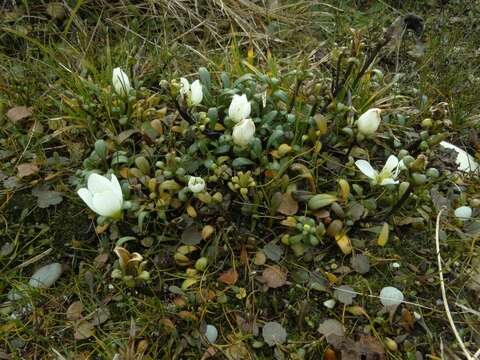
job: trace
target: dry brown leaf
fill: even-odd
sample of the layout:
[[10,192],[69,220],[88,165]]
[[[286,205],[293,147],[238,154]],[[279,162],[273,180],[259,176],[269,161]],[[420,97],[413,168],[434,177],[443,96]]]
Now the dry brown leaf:
[[13,122],[17,122],[23,119],[27,118],[31,116],[33,112],[32,107],[20,106],[16,106],[8,110],[7,114],[6,114],[9,120]]
[[409,310],[405,308],[404,307],[401,311],[401,318],[402,318],[399,324],[403,327],[404,327],[406,331],[412,331],[414,327],[416,321],[415,318]]
[[166,318],[163,318],[159,320],[159,324],[161,328],[164,332],[170,333],[176,330],[176,326],[174,324],[170,319]]
[[95,326],[101,325],[102,324],[107,321],[110,317],[110,312],[107,307],[98,307],[91,316],[91,318],[90,323]]
[[94,266],[98,269],[100,269],[104,267],[108,260],[109,256],[109,254],[105,252],[96,256],[94,260]]
[[39,170],[39,168],[33,163],[22,163],[17,166],[18,176],[19,177],[21,178],[29,176],[34,174],[38,172]]
[[207,349],[204,353],[201,359],[202,360],[206,360],[211,358],[214,357],[217,351],[214,347],[211,346],[207,348]]
[[283,269],[279,265],[269,266],[263,271],[261,280],[270,288],[277,288],[285,285],[287,281],[287,271]]
[[95,333],[95,329],[93,325],[87,321],[83,320],[76,325],[74,336],[76,340],[81,340],[86,339],[94,335]]
[[385,360],[385,352],[383,346],[379,340],[374,337],[367,335],[360,335],[358,341],[355,342],[348,338],[335,336],[331,338],[331,343],[341,355],[340,358],[343,360],[355,360],[359,359],[372,360]]
[[247,250],[245,246],[242,246],[242,248],[240,254],[240,263],[244,265],[248,264],[249,257],[248,254]]
[[72,321],[80,319],[82,315],[81,314],[84,308],[82,303],[79,301],[74,301],[68,308],[66,314],[67,319]]
[[277,212],[288,216],[296,214],[299,208],[298,202],[292,197],[291,193],[286,193],[282,195],[282,198],[279,206]]
[[238,272],[234,269],[232,268],[228,270],[220,275],[218,279],[221,282],[228,285],[234,285],[238,280],[238,276],[239,278]]

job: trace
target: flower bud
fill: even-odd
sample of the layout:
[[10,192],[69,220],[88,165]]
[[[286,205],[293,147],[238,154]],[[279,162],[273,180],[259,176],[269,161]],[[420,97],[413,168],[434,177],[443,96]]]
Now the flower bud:
[[189,190],[193,192],[193,193],[197,193],[202,192],[205,188],[205,181],[200,177],[195,177],[191,176],[189,180],[188,185]]
[[237,124],[235,126],[232,134],[233,142],[237,145],[244,147],[248,145],[253,138],[255,134],[255,125],[252,119],[248,118],[242,120]]
[[242,96],[234,94],[229,109],[228,113],[231,120],[237,123],[250,116],[251,109],[251,105],[247,98],[246,94],[240,95]]
[[122,69],[118,67],[113,70],[112,77],[112,85],[115,91],[118,95],[126,97],[130,91],[131,87],[129,79],[126,73],[121,70]]
[[361,115],[357,121],[357,126],[360,133],[366,137],[374,135],[378,128],[380,124],[381,120],[381,110],[377,108],[372,108],[367,111]]

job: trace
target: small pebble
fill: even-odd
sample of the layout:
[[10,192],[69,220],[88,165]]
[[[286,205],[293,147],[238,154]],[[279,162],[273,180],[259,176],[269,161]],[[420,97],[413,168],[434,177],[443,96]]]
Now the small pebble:
[[209,343],[213,343],[212,344],[216,342],[218,335],[218,331],[216,327],[212,325],[209,324],[206,326],[205,335]]
[[62,265],[59,263],[51,263],[53,264],[46,265],[40,268],[34,273],[29,281],[29,285],[35,288],[48,288],[53,285],[54,282],[61,276],[62,272]]

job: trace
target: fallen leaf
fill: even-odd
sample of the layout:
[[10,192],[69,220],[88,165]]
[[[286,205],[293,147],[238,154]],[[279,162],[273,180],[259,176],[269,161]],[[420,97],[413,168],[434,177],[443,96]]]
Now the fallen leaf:
[[39,208],[47,208],[47,207],[60,204],[63,200],[61,193],[54,191],[49,190],[47,186],[40,186],[36,187],[32,190],[32,194],[37,198],[37,204]]
[[237,271],[234,269],[232,268],[228,270],[220,275],[218,279],[221,282],[228,285],[234,285],[237,281],[239,276]]
[[33,163],[22,163],[24,164],[19,164],[17,167],[18,177],[22,178],[25,177],[35,174],[39,171],[39,168]]
[[188,226],[183,232],[181,238],[182,243],[186,244],[187,245],[196,245],[200,243],[202,239],[202,234],[200,231],[199,232],[195,226]]
[[270,288],[277,288],[285,285],[287,278],[287,272],[277,265],[269,266],[263,271],[261,280]]
[[6,114],[9,120],[13,122],[17,122],[23,119],[27,118],[31,116],[33,112],[32,107],[20,106],[16,106],[12,108],[11,108]]
[[237,342],[233,344],[230,344],[225,350],[225,354],[229,357],[226,357],[230,360],[240,360],[249,359],[251,358],[250,353],[245,343],[241,342]]
[[351,242],[349,237],[344,233],[338,235],[336,235],[335,238],[337,244],[340,248],[343,253],[343,254],[347,255],[351,253],[353,249],[352,248]]
[[290,216],[296,214],[299,208],[298,202],[292,197],[291,193],[286,193],[282,195],[282,198],[278,208],[277,211],[278,212],[284,215]]
[[110,312],[107,307],[100,307],[95,310],[91,317],[90,323],[95,326],[101,325],[102,324],[107,321],[110,317]]
[[343,337],[331,336],[331,343],[340,353],[340,358],[343,360],[356,360],[360,359],[371,360],[385,360],[385,352],[383,346],[379,340],[374,337],[366,335],[359,335],[359,339],[355,342],[351,339]]
[[95,329],[93,325],[87,321],[83,320],[77,324],[77,325],[75,329],[74,336],[76,340],[83,340],[88,338],[94,335],[95,331]]
[[183,310],[179,312],[178,315],[181,319],[186,320],[193,321],[197,320],[197,319],[196,315],[191,312],[186,310]]
[[210,346],[211,347],[208,347],[201,358],[201,360],[206,360],[214,357],[217,351],[214,347]]
[[380,232],[377,239],[377,245],[384,247],[388,241],[389,235],[389,226],[387,222],[384,222],[383,224]]
[[176,328],[173,322],[168,318],[163,318],[159,320],[159,322],[160,328],[164,331],[170,333],[176,330]]
[[320,333],[325,336],[326,340],[330,343],[331,339],[336,337],[335,336],[339,337],[343,337],[345,333],[343,324],[338,321],[339,320],[333,319],[327,319],[320,324],[317,330]]
[[267,322],[263,327],[262,331],[262,335],[266,343],[270,346],[274,346],[278,344],[282,344],[286,341],[287,333],[283,326],[277,322]]
[[72,321],[80,319],[82,315],[81,314],[84,308],[83,304],[79,301],[74,301],[68,308],[66,314],[67,319]]
[[346,305],[350,305],[353,303],[353,299],[356,297],[356,293],[354,291],[350,286],[346,285],[342,285],[342,286],[337,287],[333,294],[336,299],[340,302]]
[[95,257],[93,263],[95,267],[95,268],[100,269],[104,267],[108,260],[109,256],[109,254],[105,252],[100,254]]
[[416,321],[415,318],[409,310],[405,308],[404,307],[401,311],[401,317],[402,319],[399,324],[403,327],[408,331],[412,331],[414,327]]
[[361,306],[355,305],[356,306],[351,306],[345,309],[347,311],[353,315],[358,316],[364,316],[368,318],[368,315],[365,309]]
[[242,248],[240,254],[240,262],[243,266],[244,265],[248,264],[248,254],[247,250],[245,246],[242,246]]
[[269,243],[264,246],[263,251],[267,258],[273,261],[279,261],[284,252],[283,248],[278,245],[274,243]]
[[370,268],[369,258],[366,256],[362,254],[357,254],[359,255],[354,255],[351,259],[351,264],[353,269],[360,274],[364,274],[369,272]]

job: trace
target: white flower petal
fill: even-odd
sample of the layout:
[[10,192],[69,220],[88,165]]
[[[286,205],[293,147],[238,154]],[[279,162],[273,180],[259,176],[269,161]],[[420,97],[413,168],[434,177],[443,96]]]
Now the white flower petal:
[[108,217],[117,217],[121,211],[122,203],[118,198],[114,192],[110,190],[108,191],[98,193],[94,193],[93,198],[93,207],[95,212],[100,215]]
[[192,176],[189,180],[188,185],[189,190],[193,192],[194,193],[198,193],[204,190],[205,188],[205,183],[204,179],[200,177],[196,177]]
[[181,95],[184,96],[189,94],[190,90],[190,85],[187,79],[182,77],[181,79],[180,77],[180,84],[181,82],[180,90],[179,90]]
[[105,177],[95,173],[92,173],[89,177],[87,182],[88,184],[87,186],[89,191],[93,194],[106,191],[111,191],[112,187],[112,183]]
[[394,178],[386,178],[381,180],[380,185],[384,186],[386,185],[397,184],[400,182],[397,180],[392,179]]
[[232,134],[233,142],[238,145],[243,147],[247,146],[254,137],[256,128],[254,123],[252,119],[248,118],[249,119],[244,119],[234,126]]
[[128,75],[124,72],[123,72],[121,68],[117,67],[118,68],[113,69],[112,76],[112,85],[114,89],[119,95],[126,96],[131,89],[130,81],[129,80]]
[[234,94],[229,109],[229,116],[233,122],[239,122],[244,119],[249,117],[251,110],[251,105],[247,98],[245,94],[241,95]]
[[394,169],[395,170],[397,169],[399,162],[398,158],[394,155],[390,155],[387,160],[385,165],[382,170],[382,173],[387,173],[385,172],[392,173]]
[[355,163],[355,164],[362,173],[371,179],[375,179],[378,175],[377,171],[373,169],[373,168],[369,162],[365,160],[357,160]]
[[458,155],[457,154],[456,162],[460,171],[471,172],[476,171],[480,166],[473,156],[469,154],[464,150],[446,141],[439,142],[442,147],[456,151]]
[[114,194],[123,202],[123,195],[121,187],[117,178],[114,173],[111,176],[111,189]]
[[370,136],[374,134],[377,130],[380,124],[381,120],[381,115],[380,117],[381,110],[377,108],[373,108],[368,110],[360,116],[356,123],[360,133],[366,136]]
[[244,93],[242,96],[242,101],[243,101],[241,109],[242,113],[242,118],[245,119],[249,117],[251,112],[251,104],[248,100],[246,95]]
[[193,105],[197,105],[200,104],[203,98],[203,89],[201,84],[199,80],[195,80],[191,85],[191,101]]
[[95,211],[93,207],[93,196],[91,192],[86,188],[80,188],[77,192],[77,193],[79,196],[92,211]]

